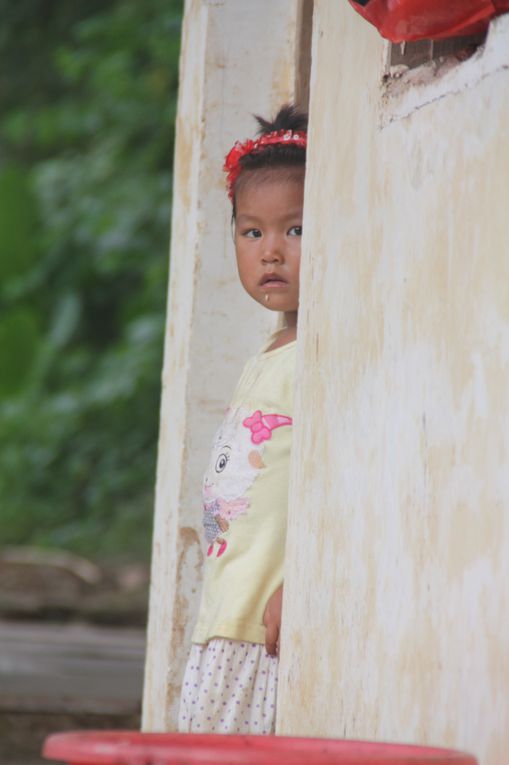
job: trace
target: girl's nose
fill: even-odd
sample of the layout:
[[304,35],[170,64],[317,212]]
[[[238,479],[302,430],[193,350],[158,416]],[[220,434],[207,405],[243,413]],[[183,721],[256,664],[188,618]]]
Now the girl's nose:
[[265,245],[263,249],[262,257],[263,261],[268,263],[275,262],[280,262],[283,258],[283,252],[278,239],[274,237],[266,240]]

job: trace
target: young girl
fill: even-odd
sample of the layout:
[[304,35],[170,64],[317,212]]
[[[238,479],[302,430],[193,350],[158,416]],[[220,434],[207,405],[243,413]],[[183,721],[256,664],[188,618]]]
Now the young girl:
[[259,138],[236,143],[226,158],[227,186],[231,202],[237,265],[241,283],[251,297],[269,310],[283,312],[284,326],[245,367],[223,423],[216,436],[203,486],[204,528],[207,555],[201,605],[183,683],[179,719],[180,732],[254,733],[267,734],[274,733],[288,491],[288,476],[292,429],[295,346],[299,293],[299,277],[307,119],[292,106],[284,106],[272,123],[257,117],[260,127]]

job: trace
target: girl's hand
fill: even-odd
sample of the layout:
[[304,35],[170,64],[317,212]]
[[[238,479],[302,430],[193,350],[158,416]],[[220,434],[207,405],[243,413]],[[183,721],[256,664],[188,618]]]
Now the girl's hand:
[[279,655],[279,639],[281,623],[282,604],[283,592],[283,585],[281,585],[273,594],[269,599],[266,605],[263,617],[263,623],[265,627],[265,646],[268,654],[275,656]]

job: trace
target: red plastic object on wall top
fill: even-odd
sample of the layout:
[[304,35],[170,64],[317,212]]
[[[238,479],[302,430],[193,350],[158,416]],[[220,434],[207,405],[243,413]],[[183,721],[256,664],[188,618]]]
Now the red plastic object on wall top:
[[393,42],[415,41],[422,39],[440,39],[464,35],[471,35],[485,31],[491,19],[498,15],[509,12],[509,0],[348,0],[354,9],[367,20],[375,26],[383,37]]
[[474,756],[450,750],[419,746],[342,740],[261,736],[141,733],[130,731],[88,731],[54,734],[47,738],[43,750],[43,756],[48,759],[66,762],[70,765],[304,765],[478,765]]

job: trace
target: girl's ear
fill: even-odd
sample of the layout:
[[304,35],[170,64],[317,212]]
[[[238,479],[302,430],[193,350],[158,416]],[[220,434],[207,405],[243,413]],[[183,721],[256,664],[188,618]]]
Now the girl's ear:
[[255,450],[253,450],[249,453],[248,458],[249,464],[256,469],[261,469],[265,467],[263,460],[260,453]]

